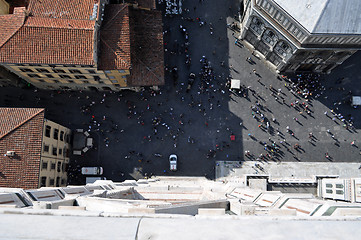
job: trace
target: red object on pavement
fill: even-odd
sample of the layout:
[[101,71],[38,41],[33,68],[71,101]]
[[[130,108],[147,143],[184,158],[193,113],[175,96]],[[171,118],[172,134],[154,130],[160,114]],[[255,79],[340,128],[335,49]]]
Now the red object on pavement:
[[231,141],[235,141],[235,135],[231,135],[230,137]]

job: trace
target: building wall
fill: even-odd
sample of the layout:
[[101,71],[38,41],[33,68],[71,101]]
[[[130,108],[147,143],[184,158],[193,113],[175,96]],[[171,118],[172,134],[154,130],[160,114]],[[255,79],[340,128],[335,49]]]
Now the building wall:
[[113,84],[118,84],[122,87],[127,87],[127,77],[130,73],[129,70],[105,70],[104,72],[106,75],[110,80]]
[[9,12],[9,4],[4,0],[0,0],[0,15],[8,14]]
[[[126,87],[123,82],[120,81],[121,77],[117,82],[110,80],[103,71],[98,71],[95,66],[89,65],[70,65],[48,64],[3,64],[5,67],[33,85],[38,88],[44,89],[81,90],[112,90],[114,91],[121,90],[122,87]],[[110,76],[114,75],[118,78],[117,74],[114,73]]]
[[44,122],[42,142],[41,161],[40,165],[39,184],[40,187],[44,186],[48,187],[57,186],[66,186],[67,182],[67,165],[69,164],[70,144],[71,130],[63,126],[49,120],[45,119]]

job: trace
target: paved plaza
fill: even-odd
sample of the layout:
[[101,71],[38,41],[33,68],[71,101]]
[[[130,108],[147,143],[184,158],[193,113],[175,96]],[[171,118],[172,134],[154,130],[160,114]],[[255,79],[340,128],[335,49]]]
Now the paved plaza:
[[[89,130],[95,141],[95,147],[80,157],[72,156],[70,184],[84,183],[85,178],[79,175],[79,167],[103,165],[105,178],[115,181],[129,180],[135,167],[141,168],[143,175],[205,176],[212,179],[215,177],[215,160],[244,161],[261,159],[271,162],[360,162],[361,158],[361,108],[353,109],[348,102],[350,90],[352,95],[361,95],[360,53],[355,54],[342,65],[329,75],[321,77],[324,90],[318,92],[306,102],[310,107],[311,113],[307,114],[291,105],[297,101],[301,103],[306,100],[290,93],[289,82],[279,77],[265,66],[241,43],[235,43],[237,34],[226,27],[233,22],[238,8],[237,1],[231,1],[232,5],[227,4],[223,1],[185,1],[183,6],[186,10],[182,16],[164,17],[165,66],[167,70],[165,86],[160,87],[160,91],[145,90],[140,92],[124,91],[119,93],[101,92],[63,92],[13,88],[0,88],[0,105],[8,107],[46,107],[46,118],[52,120],[72,129],[81,128]],[[231,78],[240,79],[245,89],[242,94],[232,94],[225,82]],[[173,153],[178,155],[179,164],[177,172],[170,172],[168,157]],[[349,120],[352,116],[354,128],[345,128],[344,123],[332,114],[331,110]],[[188,76],[192,72],[197,75],[191,90],[187,93]],[[199,74],[206,63],[213,70],[208,72],[202,81]],[[178,70],[178,80],[174,82],[171,71],[175,66]],[[261,118],[269,119],[269,128],[265,129]],[[186,66],[186,53],[191,59],[191,64]],[[259,113],[253,113],[252,106],[259,107]],[[272,96],[272,89],[276,90],[281,94]],[[249,57],[253,59],[253,65],[245,59]],[[186,29],[187,35],[181,32]],[[231,135],[236,139],[231,141]],[[245,157],[245,151],[250,152]],[[312,138],[308,137],[312,131]]]

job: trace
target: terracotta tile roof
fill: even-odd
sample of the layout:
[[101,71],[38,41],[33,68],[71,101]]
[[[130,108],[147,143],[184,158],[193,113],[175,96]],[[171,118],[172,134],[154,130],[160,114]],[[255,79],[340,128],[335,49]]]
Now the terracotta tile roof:
[[[15,14],[6,15],[6,17],[0,17],[0,24],[1,30],[5,28],[5,34],[1,33],[0,40],[0,62],[11,63],[27,63],[50,64],[67,64],[94,65],[94,42],[95,20],[89,20],[93,18],[93,10],[99,9],[93,7],[99,0],[30,0],[28,7],[26,11],[28,16],[23,26],[25,16],[22,12],[22,22],[20,18],[19,8],[15,8]],[[95,10],[94,14],[98,14]],[[10,25],[8,21],[12,21]]]
[[93,40],[94,30],[91,26],[95,22],[88,20],[49,19],[33,17],[29,17],[25,23],[0,49],[0,62],[15,63],[33,63],[56,64],[77,64],[94,65],[93,54]]
[[164,56],[163,39],[162,16],[160,11],[152,10],[152,11],[137,9],[131,9],[130,14],[131,50],[132,69],[130,77],[128,79],[128,84],[132,86],[141,86],[164,85]]
[[105,7],[104,15],[104,19],[100,31],[100,40],[99,59],[99,63],[98,68],[101,70],[124,69],[129,69],[131,65],[130,52],[130,43],[129,20],[129,8],[127,4],[110,4]]
[[139,4],[137,5],[141,8],[156,9],[156,1],[154,0],[125,0],[125,2],[132,4]]
[[93,13],[93,9],[94,5],[99,1],[96,0],[30,0],[28,7],[29,13],[30,11],[30,16],[53,18],[80,19],[89,20]]
[[[40,165],[41,147],[44,118],[44,109],[24,108],[0,108],[0,187],[12,187],[29,189],[38,187]],[[11,157],[5,156],[7,151],[15,151],[15,156]]]
[[0,47],[16,33],[23,24],[25,19],[25,15],[24,11],[25,9],[24,7],[22,8],[16,8],[16,12],[13,14],[4,15],[0,15],[0,27],[1,31],[0,38]]

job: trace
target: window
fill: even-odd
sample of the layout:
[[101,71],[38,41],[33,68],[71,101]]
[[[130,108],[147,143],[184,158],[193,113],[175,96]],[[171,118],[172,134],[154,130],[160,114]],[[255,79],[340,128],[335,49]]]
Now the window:
[[54,83],[59,83],[59,81],[57,80],[53,80]]
[[336,184],[336,188],[342,188],[343,190],[344,186],[343,184],[342,184]]
[[43,151],[45,152],[49,152],[49,145],[45,145],[44,143],[44,146]]
[[61,157],[62,155],[62,149],[60,147],[58,153]]
[[115,77],[113,76],[109,76],[110,79],[115,79]]
[[342,195],[343,194],[344,194],[343,190],[336,190],[336,194]]
[[255,33],[259,35],[261,34],[264,27],[264,25],[262,21],[256,17],[253,17],[251,22],[250,27]]
[[53,138],[57,140],[58,140],[59,129],[58,131],[58,129],[54,129]]
[[20,71],[25,72],[33,72],[33,70],[26,68],[20,68],[19,67]]
[[50,74],[45,74],[46,77],[50,78],[54,78],[54,76]]
[[61,185],[65,185],[65,179],[62,178],[61,181]]
[[37,80],[40,82],[45,82],[45,80],[41,79]]
[[89,84],[89,81],[83,81],[84,84]]
[[332,188],[334,186],[331,184],[326,184],[327,189],[328,188]]
[[41,177],[40,186],[41,187],[46,187],[46,183],[47,177]]
[[72,73],[76,73],[81,74],[81,71],[76,69],[70,69],[69,72]]
[[51,127],[47,125],[46,124],[45,131],[45,135],[46,137],[50,137]]
[[65,67],[76,67],[76,65],[62,65]]
[[56,180],[56,187],[59,187],[60,181],[60,177],[57,177]]
[[68,83],[74,83],[74,81],[72,80],[68,80]]
[[56,164],[55,163],[51,163],[51,169],[54,170],[55,170]]
[[60,69],[53,69],[53,72],[58,73],[66,73],[64,70]]
[[112,83],[117,83],[119,81],[115,80],[111,80]]
[[273,30],[267,29],[262,36],[262,38],[263,42],[267,43],[272,46],[275,45],[278,40],[278,36],[272,31]]
[[107,73],[111,73],[111,71],[110,70],[106,70],[103,72]]
[[64,131],[60,131],[60,141],[64,141]]
[[83,75],[75,75],[75,78],[78,79],[85,79],[87,78]]
[[94,70],[88,69],[87,70],[88,72],[94,74],[96,73]]
[[61,170],[61,162],[57,162],[57,172],[60,172]]
[[49,184],[50,186],[54,186],[54,179],[50,179]]
[[37,71],[43,73],[48,73],[50,72],[46,69],[42,68],[36,68]]
[[64,146],[63,153],[63,157],[65,157],[67,152],[66,146],[65,148]]
[[48,163],[47,162],[43,162],[42,165],[42,169],[47,169],[48,165]]
[[334,192],[330,189],[326,189],[326,193],[331,194]]
[[55,156],[57,156],[57,149],[58,148],[54,147],[52,149],[52,154]]
[[41,77],[37,74],[27,74],[29,77],[34,78],[39,78]]
[[98,76],[93,76],[93,77],[95,81],[99,81],[100,79],[100,77]]
[[119,73],[125,73],[125,70],[118,70]]
[[66,79],[70,79],[72,78],[68,75],[64,74],[59,74],[59,77]]

